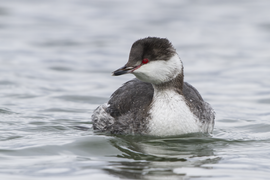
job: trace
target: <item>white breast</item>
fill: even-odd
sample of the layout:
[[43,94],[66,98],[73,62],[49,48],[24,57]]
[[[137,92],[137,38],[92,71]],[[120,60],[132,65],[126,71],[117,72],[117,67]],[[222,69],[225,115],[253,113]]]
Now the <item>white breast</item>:
[[155,89],[152,106],[150,110],[150,115],[148,120],[149,122],[149,135],[160,136],[171,136],[189,133],[201,132],[201,129],[199,121],[195,115],[193,115],[189,108],[186,104],[183,96],[177,93],[173,90],[169,90],[159,91],[157,92]]

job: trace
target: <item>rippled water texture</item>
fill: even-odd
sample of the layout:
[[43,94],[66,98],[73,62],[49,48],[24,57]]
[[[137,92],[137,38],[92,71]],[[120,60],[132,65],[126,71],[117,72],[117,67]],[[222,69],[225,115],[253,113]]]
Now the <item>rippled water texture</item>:
[[[270,1],[234,0],[219,1],[211,0],[134,0],[129,1],[119,0],[114,1],[92,0],[47,0],[43,1],[29,0],[1,0],[0,6],[0,179],[24,180],[52,179],[164,179],[269,179],[270,175],[270,19]],[[198,134],[185,135],[177,137],[156,138],[133,136],[110,136],[92,132],[90,116],[95,108],[108,100],[112,92],[133,76],[112,77],[111,72],[125,64],[132,43],[136,40],[149,36],[167,37],[175,46],[185,66],[185,80],[195,86],[216,111],[216,126],[213,134],[206,136]]]

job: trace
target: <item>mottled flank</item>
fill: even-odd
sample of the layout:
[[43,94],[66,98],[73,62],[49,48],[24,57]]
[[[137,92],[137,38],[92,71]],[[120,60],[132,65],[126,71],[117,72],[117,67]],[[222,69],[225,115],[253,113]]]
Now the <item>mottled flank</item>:
[[104,104],[99,106],[95,109],[95,110],[92,116],[92,120],[94,125],[94,129],[102,130],[103,131],[109,131],[111,126],[115,123],[114,120],[114,118],[107,113],[109,112],[105,111],[108,109],[108,104]]
[[186,102],[192,111],[200,121],[202,123],[202,127],[204,132],[212,132],[214,125],[215,113],[209,103],[205,102],[199,93],[193,86],[186,82],[184,82],[183,90],[183,94],[186,100]]

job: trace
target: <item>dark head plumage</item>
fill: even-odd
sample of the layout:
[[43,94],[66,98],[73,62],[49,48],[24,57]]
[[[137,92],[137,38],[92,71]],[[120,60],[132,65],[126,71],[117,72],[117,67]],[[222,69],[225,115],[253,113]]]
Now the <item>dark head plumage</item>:
[[127,67],[131,66],[144,59],[149,59],[150,61],[161,60],[169,60],[176,52],[176,51],[173,46],[168,39],[164,38],[152,37],[148,37],[146,38],[140,39],[134,42],[131,48],[131,49],[128,62],[126,65]]

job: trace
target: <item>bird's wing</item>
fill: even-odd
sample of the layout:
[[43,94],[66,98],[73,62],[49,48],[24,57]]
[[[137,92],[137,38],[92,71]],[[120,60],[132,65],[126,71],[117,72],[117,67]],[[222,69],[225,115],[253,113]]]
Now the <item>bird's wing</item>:
[[154,91],[152,86],[150,83],[142,82],[136,78],[134,79],[129,81],[124,84],[113,93],[108,103],[109,104],[109,108],[107,108],[108,113],[113,117],[116,118],[129,112],[137,112],[147,108],[150,104],[152,102],[153,94]]

